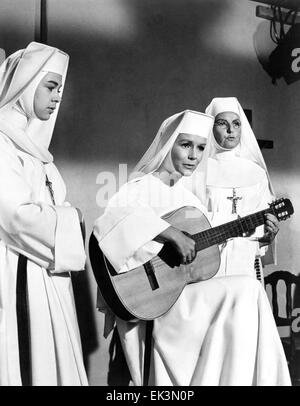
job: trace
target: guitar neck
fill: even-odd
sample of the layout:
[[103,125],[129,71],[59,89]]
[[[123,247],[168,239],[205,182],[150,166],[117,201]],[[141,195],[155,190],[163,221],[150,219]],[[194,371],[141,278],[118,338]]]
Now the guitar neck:
[[246,233],[251,232],[257,227],[265,223],[265,213],[274,213],[272,209],[273,208],[269,208],[244,217],[243,217],[207,230],[203,231],[192,236],[196,243],[196,250],[199,251],[214,245],[222,244],[223,243],[230,238],[242,236]]

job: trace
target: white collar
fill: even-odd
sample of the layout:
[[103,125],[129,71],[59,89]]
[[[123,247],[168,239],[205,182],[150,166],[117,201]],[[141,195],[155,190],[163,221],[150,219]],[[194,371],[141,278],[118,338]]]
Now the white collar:
[[234,188],[241,187],[248,187],[260,183],[266,175],[265,171],[258,165],[249,160],[228,154],[229,155],[223,154],[220,160],[218,156],[208,159],[208,164],[207,185],[214,187]]

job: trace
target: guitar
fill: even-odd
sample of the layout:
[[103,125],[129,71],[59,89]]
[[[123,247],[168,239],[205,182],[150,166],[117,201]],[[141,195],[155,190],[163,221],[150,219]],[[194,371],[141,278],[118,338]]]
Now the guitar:
[[266,209],[212,228],[209,222],[203,213],[194,207],[185,206],[162,217],[173,226],[187,233],[195,240],[197,255],[194,261],[187,265],[177,265],[175,250],[166,242],[159,254],[143,265],[127,272],[118,274],[99,248],[98,242],[92,232],[89,243],[89,252],[92,269],[98,286],[105,301],[115,315],[124,320],[133,321],[138,319],[145,320],[152,320],[166,313],[174,304],[187,284],[203,281],[212,278],[217,272],[220,265],[220,254],[218,245],[234,237],[242,237],[264,223],[266,213],[271,213],[276,216],[279,221],[286,220],[294,211],[291,201],[283,198],[275,201]]

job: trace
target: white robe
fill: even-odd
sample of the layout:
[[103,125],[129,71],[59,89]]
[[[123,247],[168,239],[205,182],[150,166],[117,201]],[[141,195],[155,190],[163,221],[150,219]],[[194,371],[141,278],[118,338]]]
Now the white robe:
[[[152,360],[149,385],[290,385],[290,378],[284,353],[266,294],[261,284],[252,277],[244,276],[233,276],[225,278],[216,278],[186,286],[179,299],[167,314],[154,320]],[[160,249],[162,245],[150,240],[170,225],[160,217],[182,206],[193,206],[205,213],[205,209],[197,198],[178,182],[174,187],[168,187],[150,173],[137,181],[124,185],[110,202],[104,214],[95,223],[94,232],[101,249],[119,272],[128,271],[154,256]],[[143,381],[143,365],[145,322],[141,321],[134,323],[117,319],[117,326],[134,385],[141,385]],[[126,202],[127,206],[122,208],[116,202]]]
[[[264,170],[259,166],[248,160],[234,156],[232,151],[217,154],[215,158],[209,158],[208,163],[207,189],[208,199],[208,209],[211,215],[211,223],[214,226],[234,220],[239,216],[243,217],[247,215],[267,208],[273,199],[269,189],[268,179]],[[232,239],[222,246],[220,246],[221,252],[221,264],[217,276],[246,274],[245,275],[255,276],[254,262],[256,257],[263,257],[266,253],[271,254],[272,247],[260,248],[257,238],[263,235],[263,226],[257,228],[256,232],[248,238],[242,237]],[[236,197],[240,199],[236,201],[236,214],[232,213],[233,204],[231,198],[235,189]]]
[[[79,271],[85,268],[85,254],[77,211],[64,201],[66,193],[64,183],[53,163],[44,165],[42,162],[25,152],[20,151],[5,134],[0,132],[0,308],[0,385],[21,385],[16,308],[16,285],[18,254],[23,254],[29,259],[27,265],[27,279],[31,360],[32,366],[32,385],[87,385],[87,379],[84,367],[71,280],[69,271]],[[45,173],[53,184],[56,206],[52,204],[49,191],[45,184]]]

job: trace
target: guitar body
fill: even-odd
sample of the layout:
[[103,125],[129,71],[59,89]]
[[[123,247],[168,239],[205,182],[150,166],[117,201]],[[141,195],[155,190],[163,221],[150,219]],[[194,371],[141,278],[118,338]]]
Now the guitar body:
[[[139,319],[150,320],[165,314],[174,304],[187,284],[207,280],[216,274],[220,265],[220,255],[218,245],[214,245],[197,252],[196,258],[191,264],[177,266],[173,264],[175,253],[165,244],[159,255],[143,265],[128,272],[118,274],[102,253],[93,233],[90,239],[89,248],[90,260],[97,284],[107,304],[117,316],[127,321]],[[183,207],[162,217],[173,226],[192,235],[211,228],[210,223],[200,210],[193,207]]]

